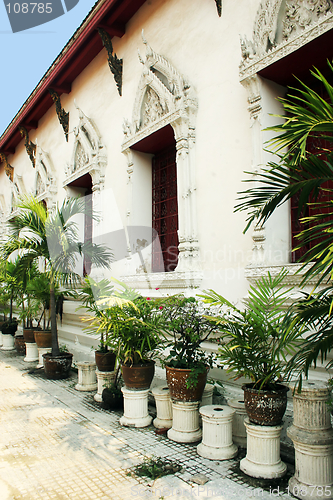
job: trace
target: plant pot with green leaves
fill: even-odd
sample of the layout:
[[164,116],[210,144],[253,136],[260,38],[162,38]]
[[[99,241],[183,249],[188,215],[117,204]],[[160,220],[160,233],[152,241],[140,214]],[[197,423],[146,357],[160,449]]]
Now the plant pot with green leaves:
[[118,365],[116,372],[115,378],[113,382],[109,385],[105,386],[102,392],[102,398],[103,402],[102,406],[104,409],[117,410],[121,410],[123,407],[123,394],[121,390],[121,369]]
[[215,357],[213,352],[209,353],[202,348],[202,343],[212,339],[219,329],[218,325],[204,315],[208,312],[201,302],[193,297],[186,297],[180,294],[167,298],[163,308],[163,315],[166,327],[167,340],[165,346],[168,352],[167,357],[162,352],[161,359],[162,364],[166,369],[166,376],[171,398],[176,401],[183,401],[187,402],[200,401],[205,387],[209,370],[213,365]]
[[153,358],[164,339],[163,334],[164,319],[161,313],[162,308],[161,299],[143,297],[123,284],[119,282],[123,289],[108,299],[108,305],[95,320],[99,330],[107,331],[107,345],[117,353],[117,358],[121,366],[123,379],[127,388],[134,389],[146,389],[150,387],[155,371],[155,362]]
[[[96,282],[92,277],[86,277],[79,294],[82,304],[79,309],[83,308],[93,314],[95,319],[101,317],[101,308],[100,301],[110,296],[114,289],[114,286],[106,278]],[[95,351],[95,362],[98,370],[104,372],[109,372],[114,371],[116,360],[116,353],[109,348],[107,341],[107,330],[99,327],[98,321],[96,326],[89,326],[84,329],[89,334],[94,334],[95,336],[98,330],[99,339],[99,343],[98,347]],[[82,321],[92,323],[91,316],[82,318]]]
[[248,296],[244,301],[244,308],[239,308],[217,293],[211,290],[201,295],[204,301],[215,307],[220,308],[219,315],[211,317],[219,326],[222,333],[218,353],[218,357],[227,369],[227,373],[232,373],[234,379],[244,377],[252,381],[243,385],[245,406],[250,422],[261,425],[275,426],[280,424],[286,409],[288,387],[282,383],[287,381],[285,376],[291,374],[287,370],[287,356],[293,353],[299,344],[302,333],[302,329],[295,325],[293,314],[286,305],[290,299],[291,288],[287,290],[283,283],[287,274],[287,270],[282,270],[278,275],[273,276],[269,273],[257,280],[255,284],[250,286]]
[[[43,203],[33,196],[24,196],[17,204],[18,212],[17,216],[9,221],[9,235],[2,248],[5,258],[9,259],[15,252],[20,251],[20,266],[28,268],[32,263],[42,261],[45,267],[43,271],[49,280],[50,290],[50,309],[52,340],[52,349],[51,353],[43,355],[45,375],[50,378],[68,378],[73,357],[72,353],[61,353],[59,348],[57,324],[56,293],[56,288],[70,290],[74,293],[75,288],[81,283],[81,277],[74,270],[78,260],[84,256],[88,257],[93,264],[108,267],[111,259],[111,252],[105,247],[95,244],[90,241],[80,242],[78,237],[79,231],[76,217],[81,214],[90,216],[93,220],[97,217],[92,213],[90,205],[84,198],[66,198],[60,207],[56,207],[53,211],[48,211]],[[57,365],[57,370],[51,372],[47,369],[50,363]]]

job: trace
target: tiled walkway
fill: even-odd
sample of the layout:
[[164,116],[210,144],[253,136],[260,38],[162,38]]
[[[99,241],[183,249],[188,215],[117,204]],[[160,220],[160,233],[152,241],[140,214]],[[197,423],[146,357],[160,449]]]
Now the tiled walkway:
[[[51,381],[46,379],[41,371],[34,371],[34,365],[28,364],[16,352],[0,351],[0,406],[1,410],[0,433],[0,500],[44,500],[55,499],[86,500],[177,499],[181,500],[192,498],[223,500],[257,498],[268,500],[280,496],[285,499],[291,498],[287,493],[287,482],[293,467],[288,466],[288,477],[275,481],[256,481],[242,474],[239,469],[239,461],[244,454],[233,460],[216,462],[201,458],[196,452],[196,445],[182,445],[171,441],[165,436],[156,436],[153,425],[145,429],[126,428],[119,425],[119,413],[104,410],[93,399],[93,393],[83,393],[75,390],[77,376],[74,371],[70,379],[62,381]],[[153,455],[178,461],[183,468],[180,472],[153,481],[135,476],[132,468],[143,461],[144,457]],[[192,475],[203,473],[210,480],[204,485],[198,485],[192,482]]]

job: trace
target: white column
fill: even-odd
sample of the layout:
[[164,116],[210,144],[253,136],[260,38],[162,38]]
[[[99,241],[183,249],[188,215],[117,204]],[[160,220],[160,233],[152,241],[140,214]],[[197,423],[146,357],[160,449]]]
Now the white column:
[[198,411],[200,402],[190,402],[172,401],[173,419],[172,427],[167,434],[168,438],[179,443],[190,443],[200,441],[202,436],[202,432],[199,426],[199,411]]
[[305,381],[302,385],[302,389],[300,393],[295,392],[293,396],[294,417],[293,424],[287,431],[288,436],[292,439],[295,450],[295,474],[289,481],[289,490],[294,496],[306,500],[324,498],[333,499],[333,432],[329,407],[327,403],[329,392],[325,383],[321,381]]
[[43,354],[45,354],[51,352],[52,348],[37,348],[38,350],[38,363],[37,368],[42,368],[44,367],[44,363]]
[[247,417],[247,413],[246,413],[244,401],[242,400],[233,399],[228,401],[228,405],[235,410],[233,417],[233,429],[232,433],[233,437],[233,442],[237,445],[245,449],[247,445],[246,430],[244,423],[245,418]]
[[25,362],[34,362],[39,360],[37,344],[35,343],[27,342],[25,343],[26,347],[26,355],[24,359]]
[[133,425],[138,428],[145,427],[149,426],[152,421],[152,417],[148,413],[148,397],[149,389],[139,390],[131,390],[123,386],[121,390],[124,398],[124,413],[119,422],[121,425],[128,426]]
[[287,469],[286,465],[281,461],[280,454],[280,437],[283,426],[264,426],[252,424],[247,417],[244,422],[247,433],[247,454],[245,458],[240,461],[240,469],[246,474],[252,477],[268,479],[279,478],[285,474]]
[[227,406],[219,405],[208,405],[200,408],[199,412],[202,418],[202,442],[197,446],[197,451],[200,456],[213,460],[227,460],[235,457],[238,451],[237,446],[233,444],[232,437],[232,421],[235,410],[234,410]]
[[97,389],[96,372],[95,374],[96,367],[95,363],[86,361],[77,363],[78,371],[78,384],[76,384],[75,389],[79,391],[93,391]]
[[166,386],[157,386],[159,387],[154,387],[151,391],[155,399],[157,413],[157,417],[154,419],[153,424],[156,428],[161,429],[170,429],[172,426],[172,419],[173,421],[172,412],[172,405],[170,397],[169,388]]
[[114,381],[116,373],[116,369],[115,371],[102,371],[96,370],[97,382],[97,392],[94,396],[94,400],[98,402],[102,402],[103,401],[102,396],[103,391],[105,387],[110,386]]

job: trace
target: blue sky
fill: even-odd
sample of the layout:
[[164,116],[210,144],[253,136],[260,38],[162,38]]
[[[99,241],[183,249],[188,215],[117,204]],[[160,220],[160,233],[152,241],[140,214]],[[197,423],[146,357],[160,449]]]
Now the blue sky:
[[73,9],[56,19],[40,26],[16,33],[12,33],[6,10],[5,3],[0,1],[0,66],[1,70],[0,99],[0,137],[4,131],[46,71],[91,9],[97,0],[81,0]]

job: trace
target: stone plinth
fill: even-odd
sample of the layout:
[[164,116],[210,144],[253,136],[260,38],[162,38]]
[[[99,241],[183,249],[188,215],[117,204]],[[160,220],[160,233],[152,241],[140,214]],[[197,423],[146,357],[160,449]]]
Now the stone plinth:
[[102,402],[103,401],[102,397],[102,393],[104,389],[104,388],[109,386],[114,382],[116,373],[116,370],[112,371],[102,371],[96,370],[95,372],[97,379],[97,392],[94,396],[94,400],[98,402]]
[[233,417],[233,429],[232,434],[233,438],[233,442],[237,445],[243,448],[246,448],[247,444],[246,429],[244,423],[244,419],[248,417],[245,409],[245,405],[243,400],[232,399],[228,401],[228,405],[235,410]]
[[286,432],[293,442],[295,450],[295,474],[289,481],[289,490],[294,496],[306,500],[324,498],[333,499],[333,431],[331,424],[330,412],[327,403],[329,392],[325,383],[321,381],[304,381],[300,393],[294,392],[293,397],[294,415],[293,424]]
[[200,403],[200,407],[210,405],[214,404],[213,403],[213,394],[214,386],[211,384],[206,384],[204,390],[202,398]]
[[227,406],[219,405],[209,405],[207,406],[203,406],[198,410],[202,418],[202,442],[197,446],[197,451],[200,456],[213,460],[227,460],[235,457],[238,451],[238,447],[232,443],[232,423],[235,410]]
[[153,420],[153,424],[156,428],[161,429],[170,429],[172,426],[173,417],[172,416],[172,405],[170,397],[169,388],[166,386],[157,386],[159,387],[154,387],[151,391],[155,399],[157,413],[157,417]]
[[172,401],[173,423],[167,434],[168,438],[179,443],[193,443],[201,440],[202,434],[199,424],[199,407],[200,401],[192,402]]
[[43,354],[50,353],[52,349],[53,348],[37,348],[38,350],[38,361],[37,368],[42,368],[44,367],[44,363]]
[[145,427],[149,426],[152,421],[152,417],[148,413],[148,397],[149,389],[139,390],[131,390],[123,386],[121,390],[124,398],[124,413],[120,420],[120,424],[126,426],[134,426],[138,428]]
[[77,363],[78,373],[78,382],[75,387],[76,390],[81,391],[94,391],[97,389],[96,372],[96,365],[92,362],[84,361]]
[[246,474],[252,477],[267,479],[281,478],[286,473],[287,467],[281,460],[280,455],[280,437],[283,426],[262,426],[250,423],[248,417],[244,421],[247,433],[247,454],[245,458],[240,461],[240,469]]
[[25,344],[26,346],[26,355],[24,359],[25,362],[34,362],[39,360],[39,358],[37,344],[35,343],[26,342]]
[[9,350],[13,350],[15,349],[14,344],[14,336],[13,336],[10,334],[2,334],[2,345],[1,349],[5,351]]

